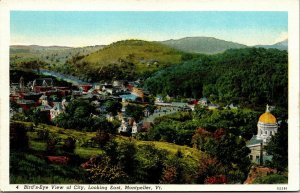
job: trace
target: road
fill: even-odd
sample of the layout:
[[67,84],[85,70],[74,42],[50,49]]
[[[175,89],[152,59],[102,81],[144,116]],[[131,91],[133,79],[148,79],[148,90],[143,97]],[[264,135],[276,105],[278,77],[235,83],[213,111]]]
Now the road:
[[178,107],[173,107],[167,106],[165,107],[160,107],[159,109],[155,110],[155,112],[151,115],[149,117],[145,117],[143,120],[143,121],[148,122],[153,122],[155,118],[166,115],[174,113],[179,111],[181,109]]

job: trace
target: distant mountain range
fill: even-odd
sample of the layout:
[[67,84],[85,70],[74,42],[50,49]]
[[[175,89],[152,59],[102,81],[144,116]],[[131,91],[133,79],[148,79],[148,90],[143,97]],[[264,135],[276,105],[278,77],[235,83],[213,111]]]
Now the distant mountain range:
[[285,40],[284,40],[280,42],[276,43],[272,45],[257,45],[254,47],[260,47],[265,48],[269,49],[267,48],[273,48],[281,50],[288,50],[288,39],[287,39]]
[[28,45],[11,45],[10,48],[10,58],[11,62],[16,63],[32,60],[40,60],[44,61],[48,63],[58,63],[63,64],[74,56],[77,55],[86,55],[102,49],[105,46],[100,45],[92,46],[81,47],[73,48],[75,47],[59,46],[50,46]]
[[[221,53],[229,49],[234,49],[250,47],[245,45],[233,42],[223,40],[212,37],[186,37],[184,38],[174,40],[174,39],[159,42],[161,43],[182,51],[191,53],[195,53],[212,54]],[[285,40],[271,45],[257,45],[253,47],[272,48],[273,48],[281,50],[288,50],[288,39]]]
[[54,46],[56,45],[50,46],[31,45],[11,45],[10,48],[10,52],[11,54],[22,53],[39,53],[42,51],[53,51],[53,52],[65,50],[74,50],[78,51],[85,50],[92,50],[92,51],[96,49],[96,50],[105,47],[101,45],[90,46],[82,47],[77,47],[59,46]]
[[[212,37],[186,37],[179,39],[173,39],[157,42],[184,52],[193,53],[212,54],[221,53],[229,49],[236,49],[250,47],[239,43],[227,41],[219,39]],[[78,48],[63,46],[50,46],[28,45],[29,46],[23,45],[13,45],[9,47],[12,54],[24,53],[39,54],[46,51],[48,56],[50,53],[55,55],[59,55],[61,51],[67,52],[71,52],[73,56],[74,51],[81,54],[88,54],[103,48],[106,46],[102,45],[90,46],[80,48],[79,46]],[[252,47],[275,48],[281,50],[288,50],[288,39],[271,45],[256,45]]]
[[163,41],[161,43],[182,51],[191,53],[195,53],[212,54],[221,53],[229,49],[247,48],[246,47],[248,46],[241,44],[232,42],[218,39],[213,37],[187,37],[175,40],[174,39]]

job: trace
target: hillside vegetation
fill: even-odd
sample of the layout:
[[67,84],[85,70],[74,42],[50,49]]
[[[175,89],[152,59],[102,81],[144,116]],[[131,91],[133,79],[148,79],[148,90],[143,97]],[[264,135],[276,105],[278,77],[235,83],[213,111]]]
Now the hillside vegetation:
[[165,67],[180,63],[184,54],[184,53],[155,42],[150,42],[139,40],[126,40],[114,43],[102,49],[83,57],[76,58],[68,63],[70,67],[70,72],[83,78],[88,78],[92,81],[97,81],[99,78],[104,79],[134,79],[140,76],[148,74]]
[[77,48],[61,46],[45,46],[31,45],[27,46],[21,45],[11,45],[10,48],[10,63],[11,67],[27,67],[21,64],[37,61],[45,65],[42,67],[47,68],[55,67],[61,65],[62,65],[73,57],[77,55],[86,55],[90,53],[94,52],[100,49],[105,46],[97,46],[77,47]]
[[234,103],[248,105],[253,107],[262,106],[268,103],[277,105],[285,108],[287,107],[288,63],[288,56],[287,52],[274,49],[252,48],[229,50],[224,53],[211,56],[202,56],[196,59],[184,63],[180,65],[173,66],[158,72],[144,82],[144,88],[150,91],[154,94],[168,95],[174,97],[191,97],[196,98],[204,96],[208,97],[212,101],[227,104]]
[[163,44],[182,51],[192,53],[213,54],[224,52],[224,51],[229,49],[246,48],[247,46],[245,45],[227,41],[218,39],[211,37],[187,37],[181,39],[175,40],[171,39],[173,40],[162,41],[161,43]]
[[[32,123],[28,122],[14,122],[12,127],[23,131],[16,136],[11,137],[14,143],[17,139],[19,142],[13,145],[10,156],[10,170],[11,174],[10,183],[16,183],[20,184],[27,183],[50,183],[54,184],[65,183],[105,184],[112,183],[195,183],[196,178],[194,173],[199,167],[203,167],[199,161],[201,159],[210,159],[207,155],[196,149],[165,142],[155,142],[135,140],[127,137],[115,136],[105,146],[99,147],[86,147],[86,142],[91,140],[97,136],[96,132],[82,132],[71,129],[65,129],[43,124],[41,124],[37,127],[32,127]],[[46,157],[50,155],[55,156],[68,156],[72,161],[68,164],[60,165],[47,161]],[[91,157],[103,160],[98,163],[96,161],[90,170],[84,170],[80,165],[90,159]],[[73,150],[68,150],[70,139],[75,139],[76,142]],[[174,170],[176,177],[172,175]],[[22,141],[23,146],[20,145]]]

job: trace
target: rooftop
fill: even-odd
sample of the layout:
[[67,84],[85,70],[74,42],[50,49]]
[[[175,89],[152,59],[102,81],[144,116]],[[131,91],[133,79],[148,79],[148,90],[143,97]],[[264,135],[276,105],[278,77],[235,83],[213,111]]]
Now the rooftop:
[[248,141],[246,145],[249,146],[259,144],[263,142],[262,140],[256,138],[258,137],[256,135],[252,135],[254,136]]

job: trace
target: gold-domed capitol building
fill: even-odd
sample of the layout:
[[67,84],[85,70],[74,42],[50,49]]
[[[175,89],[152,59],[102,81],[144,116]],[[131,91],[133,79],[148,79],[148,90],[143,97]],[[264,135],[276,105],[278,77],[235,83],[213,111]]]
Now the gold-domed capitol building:
[[277,121],[275,116],[270,112],[270,107],[271,106],[267,105],[266,110],[266,112],[262,114],[259,118],[257,125],[257,135],[254,135],[247,144],[247,146],[251,151],[250,155],[249,156],[250,160],[254,162],[261,163],[270,158],[264,151],[263,153],[263,146],[264,146],[270,141],[271,137],[277,133],[278,127]]
[[269,107],[267,104],[267,107],[266,112],[262,114],[259,118],[259,120],[257,126],[258,130],[256,138],[259,139],[263,140],[263,143],[268,143],[272,136],[273,134],[274,136],[276,132],[277,134],[278,125],[275,116],[270,113]]

